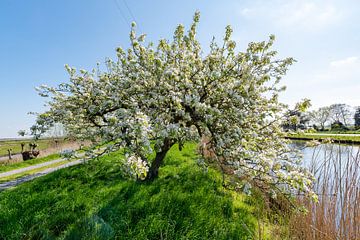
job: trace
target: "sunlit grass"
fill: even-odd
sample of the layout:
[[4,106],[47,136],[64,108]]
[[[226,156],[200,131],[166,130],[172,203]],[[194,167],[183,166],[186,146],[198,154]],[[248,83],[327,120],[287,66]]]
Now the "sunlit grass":
[[258,208],[244,200],[252,197],[226,190],[221,186],[221,174],[213,169],[205,170],[197,165],[196,144],[187,144],[181,153],[174,145],[166,158],[165,164],[160,170],[159,178],[150,183],[139,182],[125,178],[121,170],[123,155],[119,152],[103,157],[100,161],[93,160],[85,164],[63,169],[30,182],[23,184],[16,188],[0,193],[0,239],[52,239],[56,238],[67,239],[117,239],[254,239],[257,232],[257,221],[254,213]]
[[330,138],[334,140],[335,141],[337,141],[349,143],[360,143],[360,134],[356,136],[351,136],[334,134],[320,133],[309,134],[303,133],[297,133],[293,134],[288,134],[288,137],[292,139],[302,139],[317,140],[321,140]]

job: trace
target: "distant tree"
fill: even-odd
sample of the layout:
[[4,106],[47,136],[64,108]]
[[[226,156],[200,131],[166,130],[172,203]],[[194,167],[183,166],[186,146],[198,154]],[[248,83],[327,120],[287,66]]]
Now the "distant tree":
[[330,112],[331,118],[333,123],[337,123],[341,122],[343,125],[348,126],[352,120],[351,120],[353,117],[350,106],[345,104],[333,104],[328,108],[330,108]]
[[[192,24],[187,34],[182,24],[177,27],[172,41],[161,39],[156,47],[151,43],[145,44],[145,35],[136,36],[134,23],[130,34],[131,46],[129,50],[117,49],[117,61],[107,60],[107,72],[102,73],[96,72],[78,71],[66,65],[71,80],[56,87],[44,86],[40,88],[40,95],[46,97],[51,96],[48,111],[38,115],[37,125],[33,129],[37,132],[44,132],[55,122],[63,124],[71,135],[110,144],[108,151],[123,149],[126,153],[126,164],[135,178],[151,180],[157,177],[159,169],[168,151],[176,144],[181,148],[186,141],[208,139],[206,144],[214,154],[214,161],[222,170],[236,179],[247,179],[249,183],[259,186],[269,186],[263,191],[278,191],[285,192],[296,189],[314,196],[312,189],[312,176],[305,168],[298,164],[299,159],[291,155],[291,150],[280,126],[286,106],[278,101],[278,95],[285,89],[278,84],[282,77],[293,62],[293,58],[275,59],[276,51],[270,50],[274,40],[273,35],[268,42],[250,43],[244,52],[235,52],[236,43],[231,39],[232,29],[228,25],[221,45],[213,41],[206,56],[195,36],[200,14],[196,13]],[[298,110],[304,109],[307,104],[298,104]],[[152,151],[155,151],[155,158],[150,158]]]
[[296,110],[289,110],[286,115],[286,119],[282,125],[283,129],[287,131],[290,130],[296,131],[297,130],[300,123],[300,112]]
[[354,115],[355,124],[354,124],[356,129],[359,129],[360,127],[360,107],[357,107]]
[[320,130],[324,130],[327,123],[329,123],[331,115],[331,111],[330,107],[326,106],[328,107],[321,107],[317,110],[316,110],[309,112],[309,117],[311,122]]
[[25,130],[19,130],[18,133],[19,136],[23,137],[28,134],[27,133]]
[[[295,108],[296,109],[288,110],[288,111],[286,115],[286,119],[284,122],[282,126],[285,130],[291,130],[295,131],[299,129],[301,129],[303,130],[307,128],[309,124],[311,117],[310,119],[310,115]],[[308,103],[310,107],[310,102],[308,102]],[[304,100],[307,101],[307,100],[308,99]]]

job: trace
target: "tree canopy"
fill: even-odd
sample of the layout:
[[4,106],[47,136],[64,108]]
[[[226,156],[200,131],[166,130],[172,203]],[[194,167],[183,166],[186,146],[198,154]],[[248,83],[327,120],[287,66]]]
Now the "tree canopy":
[[359,128],[360,126],[360,107],[357,107],[354,115],[355,124],[354,124],[356,128]]
[[310,116],[310,121],[321,130],[324,130],[326,125],[331,119],[331,112],[332,114],[331,108],[330,106],[326,106],[324,107],[320,107],[319,109],[311,111],[309,114]]
[[[285,105],[279,102],[278,96],[285,88],[278,83],[294,60],[290,58],[280,59],[276,58],[277,52],[271,49],[275,38],[271,35],[268,41],[250,43],[244,52],[236,51],[236,43],[231,38],[232,30],[229,25],[220,44],[213,38],[208,53],[204,53],[195,35],[200,16],[197,12],[187,33],[183,25],[178,25],[171,40],[161,39],[156,46],[152,43],[145,44],[145,35],[136,36],[136,25],[132,24],[130,35],[131,46],[128,50],[117,48],[117,60],[106,60],[106,71],[94,70],[90,72],[73,68],[65,65],[71,80],[56,87],[40,86],[40,96],[51,97],[48,103],[49,110],[38,115],[37,125],[33,128],[35,133],[41,133],[54,123],[62,123],[68,133],[76,137],[111,143],[111,150],[124,148],[132,174],[139,178],[152,179],[157,176],[159,168],[167,152],[174,144],[178,144],[180,149],[186,141],[199,141],[206,138],[206,147],[212,150],[212,159],[225,173],[261,186],[269,186],[268,191],[288,192],[295,189],[311,195],[312,177],[307,170],[299,165],[299,157],[290,149],[280,126]],[[148,157],[155,150],[155,158]],[[305,107],[300,104],[299,108]]]

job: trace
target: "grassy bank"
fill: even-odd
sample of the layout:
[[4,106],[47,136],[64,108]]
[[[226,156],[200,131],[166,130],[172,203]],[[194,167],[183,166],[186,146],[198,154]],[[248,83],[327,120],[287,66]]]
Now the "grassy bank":
[[216,171],[212,169],[205,170],[196,164],[196,144],[187,144],[180,153],[175,146],[168,154],[165,165],[161,168],[159,178],[150,183],[143,183],[125,179],[121,173],[120,167],[123,157],[121,153],[114,153],[101,159],[101,161],[94,160],[86,164],[64,169],[6,191],[0,193],[0,239],[153,239],[254,239],[258,231],[258,221],[255,217],[258,213],[260,208],[254,204],[255,200],[251,197],[225,190],[221,185],[221,175]]
[[360,130],[330,130],[326,131],[318,131],[318,133],[327,134],[360,134]]
[[288,133],[287,138],[293,139],[306,140],[320,140],[329,139],[329,138],[335,141],[335,142],[346,143],[351,143],[360,144],[360,134],[342,134],[322,133],[295,133],[293,134],[289,134]]

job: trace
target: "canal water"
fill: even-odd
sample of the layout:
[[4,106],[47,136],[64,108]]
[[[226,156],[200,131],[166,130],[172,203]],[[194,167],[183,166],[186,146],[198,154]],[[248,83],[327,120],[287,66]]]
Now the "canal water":
[[311,147],[307,146],[307,141],[292,141],[291,146],[301,151],[302,155],[303,165],[311,169],[315,165],[313,164],[320,165],[327,161],[344,160],[338,163],[342,165],[342,167],[345,160],[350,160],[355,161],[360,158],[360,145],[340,144],[336,143],[326,144],[321,144],[317,146],[313,146]]

